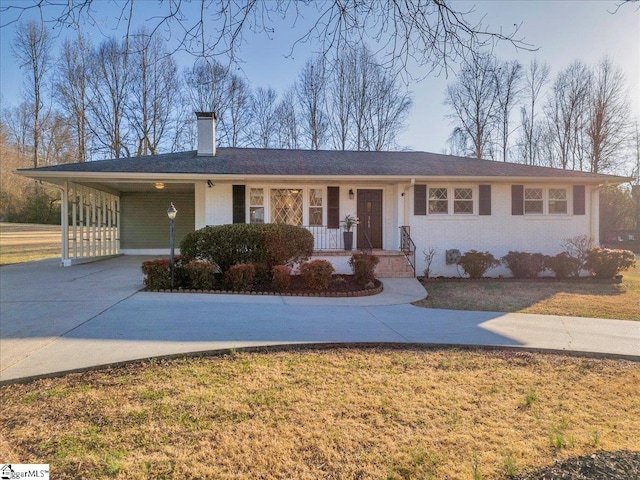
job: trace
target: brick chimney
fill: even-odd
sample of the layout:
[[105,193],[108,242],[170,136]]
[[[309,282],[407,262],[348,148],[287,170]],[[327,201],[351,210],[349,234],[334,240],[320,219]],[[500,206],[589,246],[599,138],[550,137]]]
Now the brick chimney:
[[196,112],[197,120],[197,133],[198,137],[197,144],[197,156],[215,156],[216,152],[216,135],[215,128],[216,116],[214,112]]

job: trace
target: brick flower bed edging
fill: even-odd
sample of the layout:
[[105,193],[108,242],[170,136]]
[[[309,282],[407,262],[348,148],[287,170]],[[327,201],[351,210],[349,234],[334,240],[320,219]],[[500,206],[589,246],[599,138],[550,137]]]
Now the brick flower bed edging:
[[144,289],[142,291],[162,293],[191,293],[214,294],[252,295],[255,296],[261,295],[268,296],[288,296],[311,297],[330,297],[334,298],[351,297],[360,297],[376,295],[383,291],[383,284],[378,280],[376,280],[377,285],[373,288],[358,291],[338,292],[312,291],[288,292],[250,291],[216,290],[178,289]]

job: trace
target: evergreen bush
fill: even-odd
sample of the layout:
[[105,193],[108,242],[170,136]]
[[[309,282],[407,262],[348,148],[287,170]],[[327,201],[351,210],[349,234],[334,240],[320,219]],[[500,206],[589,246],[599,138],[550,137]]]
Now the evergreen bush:
[[363,286],[375,281],[375,269],[380,259],[375,255],[364,253],[354,253],[349,260],[349,264],[353,272],[355,281],[358,285]]
[[502,263],[510,270],[514,278],[522,279],[535,278],[543,271],[545,270],[545,256],[539,253],[534,253],[514,251],[509,251],[508,254],[501,258]]
[[499,265],[500,263],[490,252],[481,252],[474,250],[470,250],[462,255],[458,261],[458,263],[469,277],[473,279],[478,279],[484,276],[487,271]]
[[314,261],[303,263],[299,266],[301,276],[306,285],[311,289],[316,290],[327,290],[333,274],[335,270],[333,266],[329,261],[323,260],[314,260]]
[[614,277],[621,272],[634,266],[636,262],[636,258],[634,252],[627,250],[623,250],[600,248],[593,248],[587,256],[584,268],[591,271],[593,275],[597,278],[609,279]]

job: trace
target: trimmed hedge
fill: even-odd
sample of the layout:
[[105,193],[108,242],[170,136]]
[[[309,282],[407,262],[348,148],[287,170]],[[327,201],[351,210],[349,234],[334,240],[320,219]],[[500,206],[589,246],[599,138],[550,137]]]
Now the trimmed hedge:
[[545,268],[554,272],[556,278],[567,278],[571,275],[578,276],[582,262],[581,260],[570,255],[566,251],[553,256],[545,256],[544,263]]
[[584,267],[586,270],[590,270],[596,278],[610,279],[619,274],[621,271],[626,270],[634,266],[636,262],[635,253],[629,250],[620,250],[601,248],[594,248],[588,253]]
[[[166,258],[161,258],[142,262],[141,270],[145,276],[143,282],[145,287],[151,290],[171,289],[171,276],[170,259]],[[174,256],[174,288],[183,287],[188,284],[188,278],[186,268],[184,264],[184,258],[180,255]]]
[[272,276],[272,283],[276,291],[284,291],[288,290],[291,284],[291,270],[289,266],[285,265],[277,265],[272,268],[271,272]]
[[315,260],[310,262],[302,263],[299,268],[301,277],[309,288],[315,290],[327,290],[333,274],[335,270],[333,266],[329,261],[323,260]]
[[513,251],[509,251],[508,254],[501,258],[502,263],[511,271],[514,278],[524,279],[525,278],[536,278],[541,272],[545,270],[545,256],[540,253],[533,253]]
[[365,286],[369,283],[375,281],[375,269],[380,260],[378,257],[372,254],[362,253],[356,253],[351,256],[348,262],[353,272],[356,283],[361,286]]
[[228,271],[225,274],[225,279],[226,281],[232,289],[237,291],[250,290],[253,285],[255,280],[256,270],[254,264],[238,264],[230,267]]
[[204,261],[192,260],[185,267],[186,273],[189,279],[189,288],[200,290],[215,290],[218,286],[218,280],[219,270],[217,265]]
[[183,240],[180,246],[182,256],[189,260],[204,260],[218,265],[222,271],[228,271],[230,267],[236,264],[266,264],[266,272],[270,272],[273,266],[287,264],[292,265],[306,260],[312,255],[314,242],[313,235],[306,229],[297,226],[278,224],[231,224],[205,227],[189,234]]
[[499,265],[501,263],[489,252],[481,252],[474,250],[470,250],[462,255],[458,261],[458,263],[469,277],[473,279],[477,279],[482,278],[487,271]]

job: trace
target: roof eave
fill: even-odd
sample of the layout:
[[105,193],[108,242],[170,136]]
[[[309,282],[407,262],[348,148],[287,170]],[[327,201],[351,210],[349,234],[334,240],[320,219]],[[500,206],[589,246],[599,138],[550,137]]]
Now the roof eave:
[[313,179],[315,181],[363,181],[400,183],[409,182],[413,179],[417,182],[452,182],[511,183],[515,182],[530,183],[583,183],[597,185],[602,185],[606,184],[615,185],[633,181],[632,177],[612,176],[593,177],[583,176],[557,177],[535,176],[494,176],[486,175],[482,176],[462,175],[350,175],[292,175],[246,174],[180,173],[105,172],[40,171],[32,169],[20,169],[13,172],[19,175],[56,184],[59,184],[67,180],[86,181],[105,181],[118,182],[171,180],[176,181],[203,181],[207,179],[221,181],[259,181],[263,180],[296,181]]

